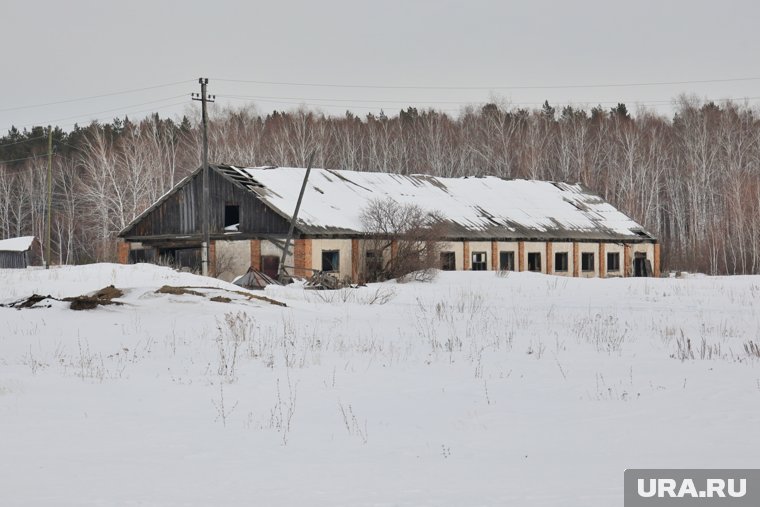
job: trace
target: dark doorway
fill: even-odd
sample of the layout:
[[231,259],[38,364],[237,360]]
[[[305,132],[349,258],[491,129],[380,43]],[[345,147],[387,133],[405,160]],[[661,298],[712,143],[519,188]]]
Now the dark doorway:
[[503,251],[499,253],[499,269],[502,271],[514,271],[515,267],[514,256],[514,251]]
[[159,250],[159,262],[164,263],[178,269],[186,269],[196,273],[201,271],[201,248],[164,248]]
[[271,278],[277,279],[279,272],[279,266],[280,258],[277,256],[270,255],[261,256],[261,268],[262,272]]
[[148,247],[143,249],[130,250],[128,259],[130,264],[143,263],[154,263],[156,250],[153,248]]
[[374,250],[367,250],[365,256],[366,275],[369,280],[378,280],[383,272],[382,251]]
[[634,253],[634,277],[643,277],[647,276],[646,263],[646,253]]
[[528,271],[537,272],[541,272],[541,253],[537,252],[532,252],[527,254],[528,267]]

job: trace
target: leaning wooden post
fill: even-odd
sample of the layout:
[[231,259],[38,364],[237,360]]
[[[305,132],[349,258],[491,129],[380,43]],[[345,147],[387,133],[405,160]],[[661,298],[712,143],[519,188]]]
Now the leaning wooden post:
[[312,163],[316,151],[312,151],[308,159],[306,172],[302,184],[296,206],[290,224],[288,233],[281,257],[279,277],[281,282],[285,275],[285,266],[286,258],[292,242],[295,229],[295,226],[302,201],[311,169]]

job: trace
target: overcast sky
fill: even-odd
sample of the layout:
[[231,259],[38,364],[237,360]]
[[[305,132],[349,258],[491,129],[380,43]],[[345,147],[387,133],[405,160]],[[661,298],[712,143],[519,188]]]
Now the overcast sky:
[[[760,97],[760,79],[753,80],[638,86],[588,87],[593,85],[760,78],[760,29],[760,3],[755,1],[522,1],[289,1],[58,1],[3,1],[0,25],[4,72],[0,100],[0,131],[4,135],[9,127],[52,123],[64,126],[128,114],[135,118],[157,109],[162,115],[195,114],[197,106],[188,95],[198,90],[197,77],[210,77],[209,92],[220,96],[219,105],[255,103],[260,112],[319,104],[326,114],[342,114],[348,109],[362,116],[383,109],[390,115],[407,105],[459,111],[462,104],[482,103],[495,97],[532,108],[547,98],[553,104],[610,104],[622,100],[634,109],[637,102],[669,114],[671,99],[683,92],[713,99]],[[115,95],[40,107],[25,107],[104,94]],[[259,82],[302,83],[311,85],[263,84]],[[133,93],[114,93],[148,87],[157,87]]]

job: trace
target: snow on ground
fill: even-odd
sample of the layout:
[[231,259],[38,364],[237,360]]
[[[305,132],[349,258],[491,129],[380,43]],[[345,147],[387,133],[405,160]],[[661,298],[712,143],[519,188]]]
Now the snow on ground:
[[[380,284],[358,289],[316,292],[297,287],[269,287],[264,295],[287,304],[287,308],[233,294],[231,284],[148,265],[124,266],[105,264],[44,270],[0,270],[0,305],[37,293],[57,297],[82,295],[112,284],[125,291],[121,305],[76,312],[61,304],[33,309],[0,308],[0,505],[148,505],[152,506],[265,505],[358,506],[622,505],[623,469],[648,467],[755,468],[760,444],[754,436],[760,417],[760,360],[749,344],[760,340],[760,277],[661,279],[567,279],[527,273],[442,273],[434,283]],[[199,295],[155,294],[156,288],[164,285],[216,287]],[[232,294],[230,303],[211,302],[211,294]]]

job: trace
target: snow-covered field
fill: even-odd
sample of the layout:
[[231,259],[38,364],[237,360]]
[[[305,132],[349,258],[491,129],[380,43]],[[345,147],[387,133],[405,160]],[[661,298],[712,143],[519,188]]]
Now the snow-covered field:
[[[306,291],[297,286],[269,288],[263,295],[286,304],[286,308],[246,297],[229,284],[148,265],[126,266],[105,264],[44,270],[0,270],[0,305],[33,295],[79,296],[112,284],[123,290],[122,305],[72,312],[64,302],[48,300],[31,309],[0,308],[0,506],[88,505],[208,506],[212,505],[407,506],[621,506],[624,468],[756,468],[760,454],[760,356],[760,277],[601,280],[567,279],[527,273],[443,273],[432,283],[384,284],[333,292]],[[155,294],[163,286],[216,286],[191,294]],[[211,296],[229,297],[229,302],[210,301]]]

